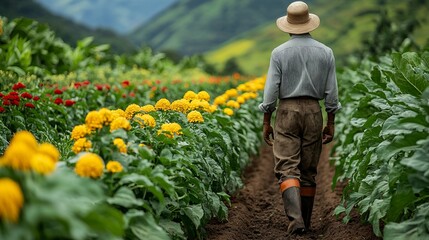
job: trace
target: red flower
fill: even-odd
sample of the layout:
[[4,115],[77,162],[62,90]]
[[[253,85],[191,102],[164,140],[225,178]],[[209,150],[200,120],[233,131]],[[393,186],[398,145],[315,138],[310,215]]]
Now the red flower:
[[18,92],[11,92],[7,95],[16,96],[20,95],[19,94]]
[[33,100],[37,101],[41,99],[40,98],[39,96],[35,96],[34,95]]
[[20,102],[19,100],[12,100],[11,103],[13,105],[18,106]]
[[6,99],[4,100],[3,101],[3,105],[6,106],[11,105],[10,101]]
[[125,94],[126,93],[122,94],[122,98],[126,98],[128,96]]
[[6,112],[5,111],[5,109],[4,108],[0,106],[0,113]]
[[158,79],[157,81],[156,79],[156,84],[158,84],[158,86],[161,82],[162,81]]
[[126,87],[130,85],[130,84],[129,80],[125,80],[121,83],[123,87]]
[[112,89],[111,88],[109,84],[105,84],[104,87],[108,90]]
[[79,82],[75,82],[77,83],[74,83],[74,87],[77,89],[83,85]]
[[59,89],[55,89],[54,92],[54,94],[58,94],[59,95],[63,93],[63,91]]
[[65,106],[69,107],[74,105],[76,102],[72,100],[66,100],[65,102]]
[[166,92],[168,88],[165,86],[163,86],[161,90],[162,92]]
[[35,108],[34,104],[30,103],[26,103],[25,106],[26,107],[31,108]]
[[63,100],[60,98],[56,98],[54,101],[54,103],[58,105],[63,104]]
[[88,80],[86,80],[82,82],[84,86],[86,86],[90,84],[90,81]]
[[15,91],[26,87],[23,83],[19,82],[15,84],[14,84],[12,88],[14,91],[15,89]]
[[155,87],[154,85],[151,89],[152,91],[156,91],[157,89],[156,85]]
[[0,98],[4,96],[0,91]]
[[129,96],[131,97],[135,97],[135,93],[134,92],[130,92]]
[[95,86],[98,91],[102,91],[103,89],[103,85],[99,84],[96,84]]
[[30,93],[26,92],[25,92],[21,94],[21,97],[24,98],[28,99],[32,99],[33,97]]

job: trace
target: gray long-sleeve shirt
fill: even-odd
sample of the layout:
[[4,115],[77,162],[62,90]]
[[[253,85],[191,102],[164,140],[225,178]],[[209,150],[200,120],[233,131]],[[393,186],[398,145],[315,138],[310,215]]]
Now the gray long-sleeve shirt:
[[269,69],[265,85],[263,102],[258,106],[262,112],[273,112],[276,108],[277,100],[281,99],[306,96],[315,98],[319,100],[325,99],[325,108],[327,112],[335,112],[342,107],[338,100],[338,94],[335,63],[335,59],[332,50],[328,47],[312,38],[310,34],[304,34],[302,35],[292,35],[291,39],[274,49],[271,56]]

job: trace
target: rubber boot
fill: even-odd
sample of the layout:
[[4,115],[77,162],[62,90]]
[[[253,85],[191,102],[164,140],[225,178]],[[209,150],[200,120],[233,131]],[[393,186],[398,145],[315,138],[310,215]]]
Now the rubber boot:
[[287,236],[304,233],[305,229],[305,225],[302,217],[301,206],[300,188],[298,187],[290,187],[283,191],[282,196],[284,204],[285,211],[287,216],[290,221],[290,223],[287,230]]
[[316,187],[301,187],[301,204],[302,216],[304,221],[305,227],[305,231],[309,231],[311,226],[311,219],[314,201],[315,191]]

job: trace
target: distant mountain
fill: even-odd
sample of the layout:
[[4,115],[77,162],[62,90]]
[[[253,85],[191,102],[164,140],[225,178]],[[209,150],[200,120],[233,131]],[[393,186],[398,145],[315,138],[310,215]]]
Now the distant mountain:
[[52,13],[36,2],[32,0],[0,0],[0,16],[4,16],[10,19],[21,17],[25,17],[33,19],[41,23],[47,24],[51,29],[55,31],[57,36],[61,38],[66,42],[73,46],[78,42],[76,41],[92,35],[95,38],[94,43],[99,44],[110,44],[113,51],[118,53],[129,52],[137,48],[136,46],[125,37],[119,36],[111,31],[103,29],[98,29],[94,30]]
[[147,43],[157,50],[175,50],[182,54],[192,54],[205,52],[215,48],[226,41],[240,34],[265,24],[278,16],[282,15],[285,11],[284,4],[292,1],[266,0],[180,0],[167,9],[156,16],[148,22],[137,28],[130,36],[134,42],[138,44]]
[[[406,2],[399,0],[389,0],[331,1],[319,0],[315,0],[310,6],[310,12],[313,12],[320,16],[321,22],[320,27],[311,33],[314,38],[324,43],[333,49],[337,62],[344,60],[353,53],[362,48],[362,42],[371,36],[375,31],[375,20],[380,17],[380,12],[386,10],[391,17],[397,11],[405,9],[410,2]],[[249,74],[259,75],[266,74],[268,67],[271,52],[275,47],[289,39],[289,35],[279,30],[275,23],[276,18],[274,17],[265,25],[245,33],[230,40],[215,50],[205,53],[205,59],[210,63],[215,65],[218,69],[222,69],[224,64],[230,59],[234,59],[240,68]],[[413,4],[409,5],[414,14],[421,23],[413,35],[413,39],[422,47],[429,39],[429,18],[427,14],[429,11],[429,0],[412,0]],[[410,16],[403,16],[402,21],[404,21]],[[284,4],[282,8],[286,9],[287,4]]]
[[140,25],[144,23],[158,13],[178,0],[35,0],[51,11],[57,14],[64,16],[84,25],[94,28],[102,28],[112,30],[122,34],[130,32]]

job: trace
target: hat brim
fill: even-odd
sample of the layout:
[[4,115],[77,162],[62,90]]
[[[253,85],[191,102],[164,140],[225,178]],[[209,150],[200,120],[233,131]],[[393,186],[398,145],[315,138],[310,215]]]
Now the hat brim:
[[309,13],[309,21],[305,23],[301,24],[292,24],[287,21],[287,15],[282,17],[278,18],[276,22],[278,28],[282,31],[287,33],[296,34],[301,34],[310,32],[316,29],[320,24],[320,19],[317,15]]

